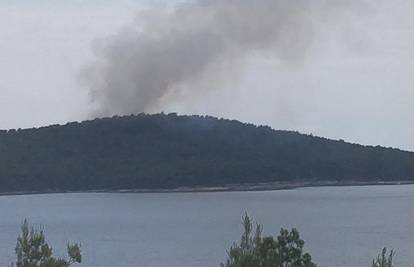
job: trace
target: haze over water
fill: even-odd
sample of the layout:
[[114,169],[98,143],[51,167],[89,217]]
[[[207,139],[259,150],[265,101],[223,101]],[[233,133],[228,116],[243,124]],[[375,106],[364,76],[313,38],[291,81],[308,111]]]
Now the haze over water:
[[94,267],[130,266],[167,267],[204,267],[217,266],[225,259],[226,251],[233,242],[239,239],[241,232],[241,217],[245,210],[264,226],[265,234],[276,234],[281,227],[297,227],[306,243],[304,248],[312,254],[316,263],[321,267],[370,266],[370,261],[380,250],[383,245],[397,250],[396,265],[403,267],[414,261],[413,249],[414,245],[414,185],[396,186],[334,187],[310,188],[284,191],[262,192],[189,193],[171,194],[97,194],[93,193],[10,196],[0,196],[0,265],[4,266],[14,259],[14,247],[22,218],[26,217],[33,223],[43,225],[47,237],[58,255],[64,252],[67,241],[80,241],[83,247],[84,265]]

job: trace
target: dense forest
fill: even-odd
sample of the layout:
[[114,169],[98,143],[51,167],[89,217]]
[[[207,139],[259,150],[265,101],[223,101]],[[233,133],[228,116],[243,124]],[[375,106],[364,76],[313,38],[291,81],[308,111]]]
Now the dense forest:
[[379,181],[414,180],[414,153],[389,148],[365,146],[306,135],[295,132],[274,130],[266,126],[257,126],[232,120],[219,119],[207,116],[178,116],[174,114],[160,114],[152,115],[141,114],[128,116],[97,119],[80,123],[76,122],[39,128],[0,131],[0,192],[23,191],[50,191],[116,189],[144,189],[188,187],[282,181]]

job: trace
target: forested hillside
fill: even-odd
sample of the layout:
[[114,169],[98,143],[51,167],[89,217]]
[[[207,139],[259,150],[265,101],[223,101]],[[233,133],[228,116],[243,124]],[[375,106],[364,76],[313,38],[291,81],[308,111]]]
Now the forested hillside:
[[235,121],[199,116],[178,116],[174,114],[165,114],[150,115],[141,114],[134,116],[117,117],[32,129],[0,131],[0,192],[18,191],[79,190],[97,189],[174,188],[182,186],[214,186],[230,184],[283,181],[356,180],[360,181],[397,180],[414,180],[414,153],[379,147],[369,147],[305,135],[288,131],[277,131],[265,126],[256,126]]

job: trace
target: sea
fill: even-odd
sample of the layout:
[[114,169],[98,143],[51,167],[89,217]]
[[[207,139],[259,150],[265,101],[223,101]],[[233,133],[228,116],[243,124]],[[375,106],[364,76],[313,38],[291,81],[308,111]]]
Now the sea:
[[82,247],[83,263],[77,266],[94,267],[217,267],[226,260],[228,250],[233,243],[239,241],[242,231],[241,217],[246,213],[263,226],[265,235],[277,235],[281,228],[297,228],[305,242],[305,250],[311,254],[314,262],[320,267],[370,267],[373,258],[385,247],[396,250],[395,265],[399,267],[414,267],[414,185],[383,185],[377,186],[313,187],[289,190],[249,192],[169,193],[74,193],[0,196],[0,266],[5,266],[15,260],[14,250],[22,221],[26,219],[36,228],[43,230],[56,256],[64,257],[67,243],[80,242]]

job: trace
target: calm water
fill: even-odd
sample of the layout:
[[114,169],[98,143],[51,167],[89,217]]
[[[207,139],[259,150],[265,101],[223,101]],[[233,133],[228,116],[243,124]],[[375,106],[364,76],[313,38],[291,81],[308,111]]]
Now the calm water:
[[201,193],[167,194],[67,194],[20,196],[0,196],[0,266],[4,266],[14,258],[14,247],[21,220],[26,217],[32,222],[44,226],[48,239],[58,252],[63,253],[67,241],[79,241],[83,244],[84,264],[79,266],[96,267],[113,267],[132,266],[155,267],[204,267],[217,266],[226,256],[226,250],[234,240],[238,240],[241,230],[240,216],[247,210],[256,220],[264,224],[266,234],[277,233],[280,227],[297,227],[306,241],[306,247],[320,267],[370,266],[369,261],[383,246],[394,247],[397,251],[396,263],[399,267],[412,266],[414,259],[414,186],[394,186],[338,187],[312,188],[285,191],[263,192]]

